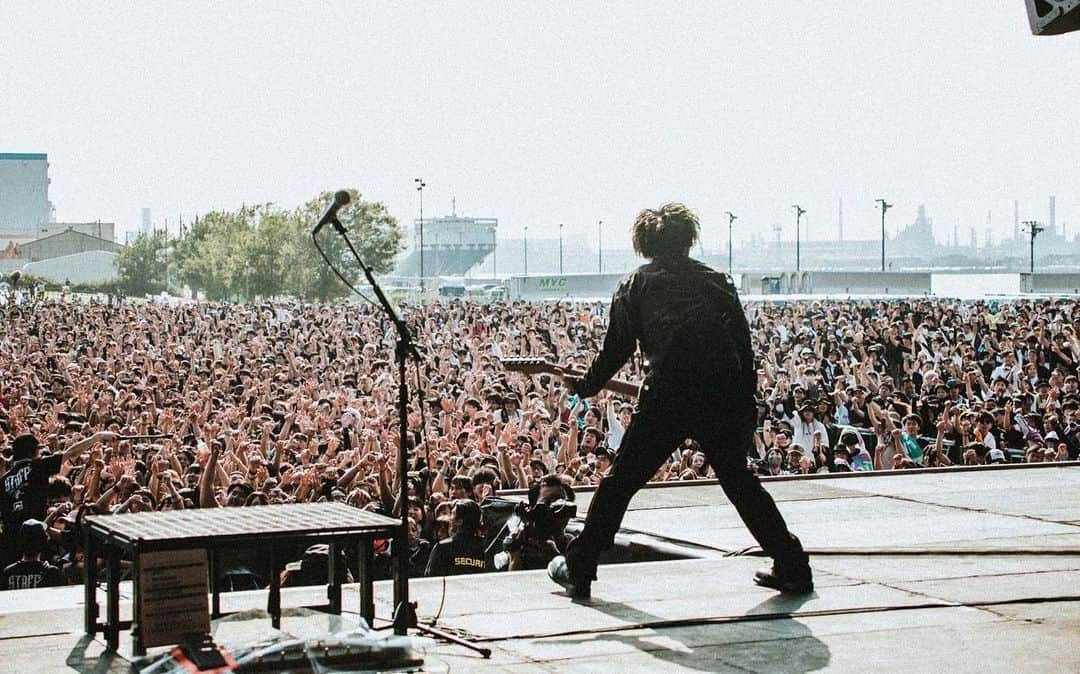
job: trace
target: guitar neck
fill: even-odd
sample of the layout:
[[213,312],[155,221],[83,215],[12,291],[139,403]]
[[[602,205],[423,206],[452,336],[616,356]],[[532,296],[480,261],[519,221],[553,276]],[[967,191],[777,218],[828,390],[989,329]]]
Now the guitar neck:
[[[627,380],[612,378],[606,382],[602,388],[623,395],[634,398],[639,396],[641,387],[641,383]],[[575,376],[581,376],[585,372],[578,370],[571,370],[557,366],[549,370],[553,374],[569,374]]]
[[[560,376],[565,374],[573,376],[582,376],[584,372],[577,370],[572,370],[538,358],[503,358],[502,363],[508,369],[532,374],[545,373]],[[636,399],[640,394],[641,383],[612,378],[602,388]]]
[[639,396],[641,384],[625,380],[617,379],[611,379],[604,385],[604,389],[610,390],[620,394],[635,398]]

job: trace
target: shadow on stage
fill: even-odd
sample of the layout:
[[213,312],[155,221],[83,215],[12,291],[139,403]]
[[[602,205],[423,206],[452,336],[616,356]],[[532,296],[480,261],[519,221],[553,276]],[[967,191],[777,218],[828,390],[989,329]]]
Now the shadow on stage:
[[[629,629],[615,633],[599,633],[577,640],[568,640],[563,643],[613,643],[631,647],[661,662],[685,668],[712,672],[729,670],[783,672],[812,672],[826,667],[830,661],[830,652],[827,645],[815,637],[805,624],[790,616],[815,595],[797,596],[776,595],[754,606],[744,614],[745,618],[733,617],[730,621],[694,624],[690,621],[670,621],[622,603],[596,600],[576,600],[575,604],[597,610],[627,623]],[[723,613],[722,607],[715,607],[714,615]]]

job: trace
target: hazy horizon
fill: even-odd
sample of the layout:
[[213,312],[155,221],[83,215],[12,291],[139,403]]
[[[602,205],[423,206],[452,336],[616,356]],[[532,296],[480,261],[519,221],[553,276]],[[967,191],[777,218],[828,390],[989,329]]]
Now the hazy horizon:
[[170,2],[134,5],[49,5],[1,0],[0,23],[0,152],[47,152],[57,220],[117,222],[118,235],[139,228],[140,208],[149,206],[158,225],[212,210],[268,201],[290,208],[322,191],[358,186],[367,198],[383,202],[408,230],[419,209],[413,178],[425,178],[425,217],[446,215],[455,196],[459,214],[499,218],[502,238],[557,236],[558,223],[594,242],[597,220],[605,221],[604,247],[626,247],[629,222],[639,209],[681,199],[701,214],[708,250],[727,242],[726,210],[737,213],[736,240],[747,240],[752,229],[771,239],[774,221],[793,239],[793,202],[805,207],[808,239],[835,238],[838,198],[844,198],[844,238],[876,238],[880,222],[874,199],[888,198],[890,231],[909,224],[924,202],[939,240],[951,240],[955,223],[964,242],[975,225],[982,241],[990,210],[996,240],[1013,232],[1013,199],[1021,200],[1021,219],[1047,219],[1047,196],[1057,196],[1057,224],[1080,229],[1080,134],[1075,123],[1080,79],[1067,75],[1080,59],[1080,35],[1034,38],[1020,0],[977,8],[920,0],[901,3],[635,3],[533,6],[324,3],[276,6],[247,3]]

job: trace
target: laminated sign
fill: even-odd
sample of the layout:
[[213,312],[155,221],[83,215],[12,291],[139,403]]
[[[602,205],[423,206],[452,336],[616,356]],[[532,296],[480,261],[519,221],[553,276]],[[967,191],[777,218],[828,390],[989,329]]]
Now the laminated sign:
[[210,632],[208,596],[208,567],[206,551],[200,549],[143,553],[138,556],[138,598],[141,610],[141,623],[139,627],[144,645],[150,647],[176,644],[183,640],[184,635],[192,633],[203,634]]

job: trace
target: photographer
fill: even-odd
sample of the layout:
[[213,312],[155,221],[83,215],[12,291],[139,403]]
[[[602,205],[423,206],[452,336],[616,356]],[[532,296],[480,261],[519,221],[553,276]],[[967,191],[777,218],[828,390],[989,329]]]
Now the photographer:
[[[554,557],[565,552],[568,539],[565,528],[570,519],[576,516],[575,494],[558,476],[548,474],[530,488],[528,505],[518,504],[514,517],[507,522],[506,529],[509,533],[502,540],[503,550],[507,557],[496,556],[499,561],[506,560],[508,571],[544,569]],[[496,568],[503,568],[497,561]]]

